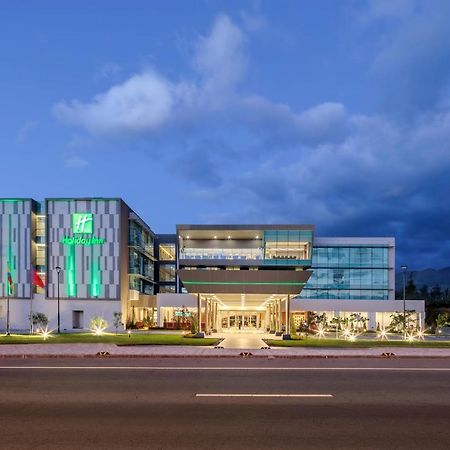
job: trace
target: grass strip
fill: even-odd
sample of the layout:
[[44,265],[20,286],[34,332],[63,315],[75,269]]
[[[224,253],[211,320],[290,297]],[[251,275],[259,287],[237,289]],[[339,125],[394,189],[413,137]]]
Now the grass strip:
[[414,342],[395,340],[356,339],[356,341],[352,341],[341,339],[325,339],[311,337],[301,340],[286,340],[264,339],[268,346],[273,347],[310,347],[333,348],[365,348],[388,347],[422,348],[450,348],[450,341],[412,341]]
[[96,336],[91,333],[63,333],[59,334],[53,334],[45,341],[41,335],[29,335],[13,334],[9,336],[0,335],[0,345],[9,344],[68,344],[91,343],[98,343],[122,345],[177,345],[200,346],[207,346],[216,345],[221,339],[209,338],[185,338],[180,334],[123,334],[106,333],[101,336]]

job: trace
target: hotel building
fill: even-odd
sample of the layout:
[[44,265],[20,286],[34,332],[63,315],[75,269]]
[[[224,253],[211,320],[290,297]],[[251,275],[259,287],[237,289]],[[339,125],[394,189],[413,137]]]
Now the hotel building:
[[[60,310],[61,331],[88,330],[90,319],[101,315],[112,326],[114,314],[120,312],[124,325],[179,327],[181,319],[200,314],[199,326],[203,332],[251,329],[283,333],[293,323],[297,326],[313,314],[325,314],[329,320],[337,316],[344,318],[356,313],[366,321],[368,330],[389,325],[391,313],[403,311],[403,302],[395,300],[395,242],[393,238],[316,238],[314,225],[178,225],[175,234],[156,234],[123,200],[116,198],[51,198],[41,202],[30,199],[0,199],[0,330],[6,329],[8,319],[11,331],[26,331],[30,328],[29,316],[31,312],[42,312],[49,318],[51,328],[56,328],[58,302]],[[418,325],[424,322],[424,301],[408,300],[405,308],[415,312]],[[45,289],[35,286],[32,279],[34,270],[45,283]],[[12,289],[8,282],[8,272],[12,280]]]

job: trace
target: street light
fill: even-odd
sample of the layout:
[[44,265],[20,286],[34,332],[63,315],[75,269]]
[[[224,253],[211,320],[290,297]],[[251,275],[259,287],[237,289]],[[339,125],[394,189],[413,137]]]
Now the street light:
[[404,333],[404,337],[406,337],[406,276],[407,266],[402,264],[401,268],[403,281],[403,320],[404,324],[403,329]]
[[57,266],[55,269],[57,273],[57,315],[58,327],[57,325],[58,335],[60,332],[60,277],[61,267]]

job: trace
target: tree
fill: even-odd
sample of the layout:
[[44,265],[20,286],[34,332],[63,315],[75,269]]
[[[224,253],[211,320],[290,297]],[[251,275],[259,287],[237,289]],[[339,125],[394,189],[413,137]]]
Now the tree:
[[33,328],[36,327],[42,329],[48,326],[48,319],[47,317],[44,313],[36,312],[30,315],[29,316],[29,320],[33,323]]
[[442,294],[440,286],[438,284],[434,286],[433,286],[430,293],[430,296],[432,300],[441,300],[442,298]]
[[[397,332],[403,332],[404,329],[409,330],[415,327],[416,320],[414,315],[415,311],[406,311],[404,318],[403,312],[396,312],[391,315],[391,322],[389,328],[390,331]],[[405,320],[406,318],[406,328],[405,325]]]
[[413,299],[417,298],[418,295],[416,286],[413,279],[413,273],[411,272],[408,280],[405,287],[405,297],[408,299]]
[[198,332],[198,315],[195,313],[194,312],[191,316],[191,333],[193,334],[197,334]]
[[122,313],[120,312],[114,312],[113,315],[114,316],[113,320],[113,324],[115,328],[116,332],[116,336],[118,334],[118,330],[119,326],[123,325],[122,320]]
[[420,298],[424,300],[427,300],[429,295],[428,288],[428,286],[427,285],[423,285],[420,289],[419,292]]
[[436,326],[439,330],[440,329],[446,326],[449,322],[449,317],[447,313],[441,313],[437,316],[436,321]]

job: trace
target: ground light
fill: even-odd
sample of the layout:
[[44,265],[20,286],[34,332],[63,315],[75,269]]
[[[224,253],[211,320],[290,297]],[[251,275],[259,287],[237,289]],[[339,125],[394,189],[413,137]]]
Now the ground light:
[[415,339],[414,335],[412,333],[410,334],[406,334],[404,340],[407,340],[409,342],[413,342]]
[[387,331],[385,329],[381,329],[377,336],[379,338],[382,340],[388,340]]
[[344,338],[349,338],[351,336],[351,332],[349,328],[345,328],[343,331],[343,334],[342,334]]
[[425,340],[424,332],[421,330],[417,330],[416,335],[417,339],[421,340]]
[[316,335],[320,338],[326,337],[325,336],[325,332],[324,328],[322,324],[319,324],[317,329],[316,331]]
[[104,333],[105,327],[101,327],[100,325],[96,325],[90,330],[92,331],[94,335],[98,336],[102,336]]
[[48,327],[43,328],[45,329],[41,328],[37,331],[38,334],[42,336],[44,341],[51,337],[53,337],[52,332],[52,330],[48,330]]

